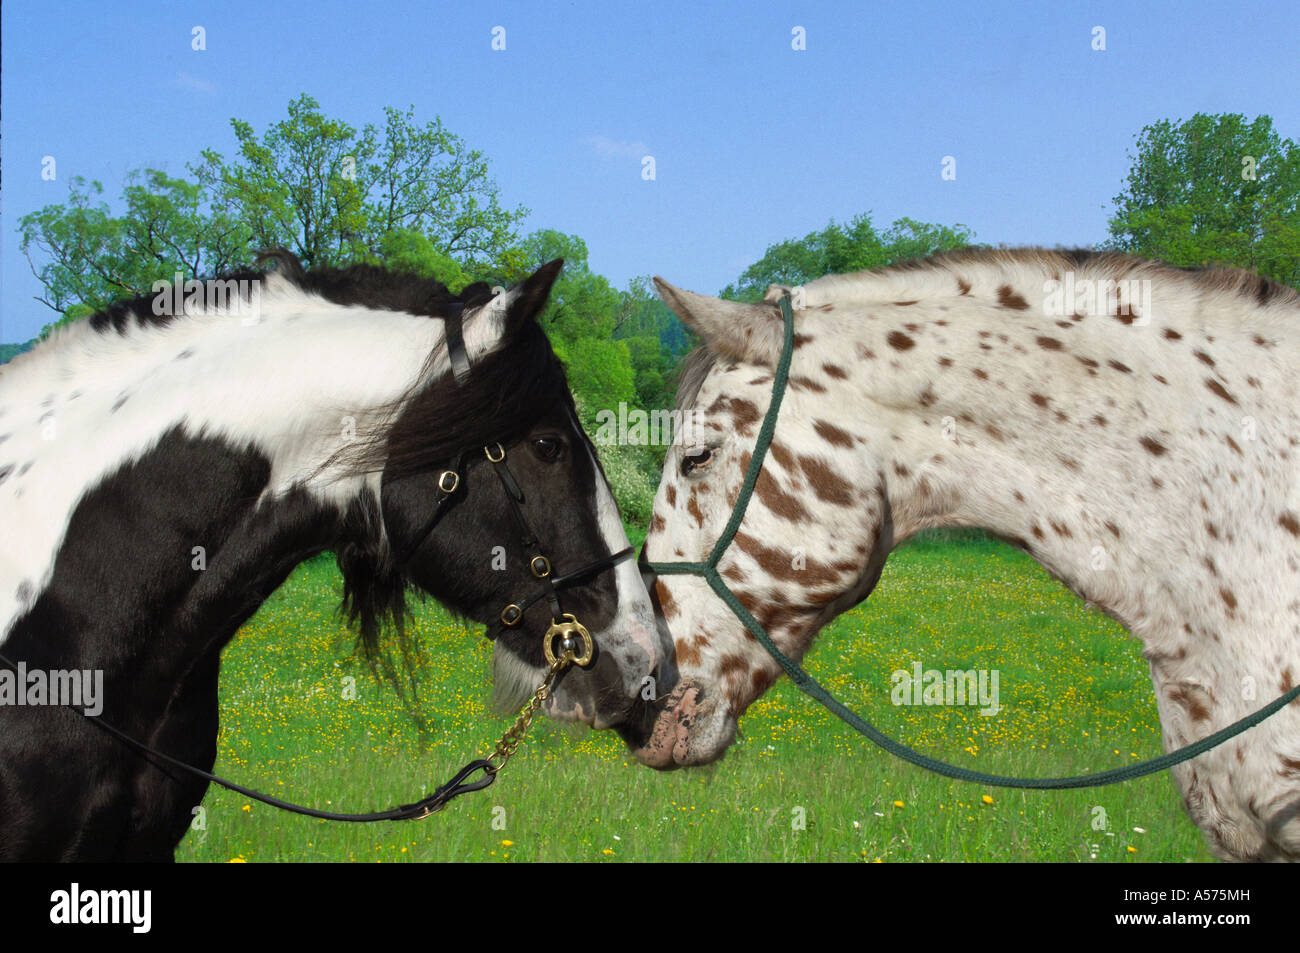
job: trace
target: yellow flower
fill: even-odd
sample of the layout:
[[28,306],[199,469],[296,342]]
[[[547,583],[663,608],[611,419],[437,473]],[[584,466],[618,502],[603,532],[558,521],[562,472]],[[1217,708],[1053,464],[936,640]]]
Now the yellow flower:
[[247,812],[251,812],[251,805],[246,804],[242,806],[242,811]]
[[902,800],[894,800],[893,805],[897,808],[903,808],[905,805]]
[[1137,848],[1128,845],[1127,850],[1130,853],[1135,853],[1137,852]]
[[612,856],[614,852],[612,849],[607,848],[602,850],[602,854],[606,856]]
[[507,839],[503,839],[500,844],[505,847],[510,847],[514,846],[514,841]]
[[242,856],[231,859],[231,860],[226,863],[248,863]]
[[982,802],[985,804],[993,804],[993,797],[985,793],[982,797]]

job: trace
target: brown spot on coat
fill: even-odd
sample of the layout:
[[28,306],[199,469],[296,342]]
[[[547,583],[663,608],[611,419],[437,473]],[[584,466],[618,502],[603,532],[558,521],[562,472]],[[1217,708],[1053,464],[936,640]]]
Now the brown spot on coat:
[[811,391],[817,393],[825,393],[826,389],[821,383],[811,378],[803,376],[791,376],[789,379],[790,386],[798,389]]
[[915,346],[915,341],[910,337],[902,332],[896,330],[890,332],[887,337],[887,343],[896,350],[903,351],[909,350]]
[[814,430],[822,439],[833,445],[849,448],[853,447],[853,438],[851,434],[823,420],[814,420]]
[[1035,339],[1040,347],[1047,350],[1060,350],[1064,348],[1063,343],[1058,339],[1045,336],[1039,336]]
[[674,600],[663,580],[657,580],[655,584],[655,593],[659,606],[660,611],[666,620],[674,618],[680,612]]
[[837,505],[848,506],[853,503],[852,485],[837,474],[823,461],[817,457],[799,456],[799,464],[819,500]]
[[761,470],[755,486],[755,492],[764,506],[775,515],[791,522],[811,522],[812,518],[797,497],[784,491],[774,476],[766,468]]
[[988,376],[987,372],[980,368],[974,368],[971,373],[978,379],[983,380],[987,380]]
[[699,666],[702,661],[702,655],[698,650],[684,639],[675,639],[675,647],[677,659],[680,664],[688,666]]
[[669,484],[666,488],[665,494],[668,505],[675,507],[677,495],[677,490],[675,485]]
[[1050,402],[1050,398],[1044,395],[1036,393],[1031,393],[1030,398],[1033,403],[1041,408],[1046,408]]
[[1210,367],[1215,367],[1215,362],[1211,357],[1199,349],[1195,349],[1193,352],[1194,356],[1200,361]]
[[1010,285],[1003,285],[997,290],[999,304],[1004,307],[1016,310],[1027,310],[1030,306],[1026,300],[1020,295],[1014,292]]
[[1290,533],[1295,536],[1300,537],[1300,521],[1295,514],[1288,511],[1282,514],[1278,520],[1279,524]]
[[1169,340],[1179,340],[1183,337],[1179,332],[1171,328],[1166,327],[1163,330],[1164,337]]
[[1131,373],[1131,369],[1127,366],[1120,362],[1115,360],[1108,360],[1108,366],[1117,371],[1124,373]]
[[822,365],[823,371],[830,377],[842,380],[848,379],[849,375],[845,369],[835,364],[826,363]]
[[1205,386],[1213,393],[1231,404],[1236,405],[1237,401],[1218,381],[1211,379],[1205,379]]
[[697,527],[702,528],[704,517],[695,493],[692,493],[688,499],[687,508],[688,512],[696,522]]
[[748,670],[748,666],[744,659],[740,656],[732,653],[727,653],[720,658],[718,664],[718,670],[721,677],[725,677],[743,672]]
[[1155,456],[1163,455],[1166,451],[1166,447],[1158,441],[1148,436],[1144,436],[1139,439],[1139,443],[1150,453]]
[[1210,719],[1210,710],[1194,695],[1190,689],[1184,686],[1179,686],[1169,692],[1169,699],[1185,708],[1194,721],[1203,721]]
[[1229,610],[1235,610],[1238,604],[1235,594],[1230,590],[1225,588],[1221,588],[1219,593]]
[[1239,446],[1230,435],[1225,435],[1225,439],[1230,448],[1239,455],[1244,455],[1243,452]]

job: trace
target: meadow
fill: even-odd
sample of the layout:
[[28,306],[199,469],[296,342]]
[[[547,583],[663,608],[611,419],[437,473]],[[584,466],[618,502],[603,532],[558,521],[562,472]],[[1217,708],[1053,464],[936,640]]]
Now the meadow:
[[[723,760],[705,769],[659,773],[635,764],[617,736],[541,720],[490,790],[467,795],[426,821],[354,825],[294,817],[214,786],[176,857],[193,862],[342,861],[842,861],[849,862],[982,861],[1175,862],[1211,860],[1167,773],[1108,787],[1066,792],[1012,791],[947,780],[887,756],[782,680],[741,719],[742,736]],[[814,676],[883,731],[924,753],[984,771],[1021,776],[1063,776],[1103,770],[1160,754],[1159,726],[1149,675],[1138,644],[1116,623],[1085,605],[1026,556],[981,536],[942,536],[909,544],[892,555],[872,598],[825,629],[805,664]],[[332,811],[373,811],[420,798],[470,759],[485,756],[512,718],[489,709],[490,647],[478,627],[461,624],[432,603],[412,603],[422,656],[417,667],[418,698],[400,696],[352,654],[352,636],[336,615],[341,582],[330,558],[304,563],[238,634],[223,658],[218,774],[279,797]],[[891,672],[924,668],[997,670],[1001,710],[987,717],[975,705],[896,705],[891,702]]]

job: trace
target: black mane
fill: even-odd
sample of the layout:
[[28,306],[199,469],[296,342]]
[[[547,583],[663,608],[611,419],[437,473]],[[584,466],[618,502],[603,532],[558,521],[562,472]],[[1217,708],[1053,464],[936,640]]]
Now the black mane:
[[[420,374],[403,395],[385,407],[376,408],[377,424],[332,455],[321,467],[343,477],[382,472],[385,485],[438,472],[459,455],[498,442],[507,447],[528,433],[544,412],[561,402],[574,407],[565,372],[537,321],[506,319],[507,333],[496,349],[473,360],[469,375],[459,383],[449,372],[431,381],[432,369],[446,357],[442,343],[427,355]],[[279,248],[258,257],[262,269],[227,272],[217,280],[260,282],[272,269],[303,291],[337,304],[454,320],[488,302],[493,294],[485,282],[472,283],[455,295],[441,282],[368,264],[305,269],[294,254]],[[343,516],[347,541],[337,548],[337,561],[344,580],[343,611],[359,632],[359,646],[367,659],[395,673],[380,645],[384,629],[392,627],[408,670],[411,645],[405,631],[407,581],[402,566],[396,564],[377,497],[365,490]],[[153,294],[116,303],[88,319],[98,332],[127,334],[135,326],[166,326],[184,313],[157,313]]]
[[[230,271],[206,280],[245,282],[261,282],[272,268],[303,290],[341,305],[363,305],[374,308],[427,316],[440,316],[447,305],[459,303],[467,308],[474,307],[491,297],[490,287],[484,282],[472,283],[455,296],[441,282],[409,273],[394,272],[372,264],[355,264],[342,268],[325,266],[307,271],[296,256],[281,247],[261,253],[256,260],[262,268]],[[87,318],[97,332],[126,334],[134,327],[155,327],[168,325],[180,315],[167,308],[161,315],[155,310],[156,294],[150,293],[113,303]]]

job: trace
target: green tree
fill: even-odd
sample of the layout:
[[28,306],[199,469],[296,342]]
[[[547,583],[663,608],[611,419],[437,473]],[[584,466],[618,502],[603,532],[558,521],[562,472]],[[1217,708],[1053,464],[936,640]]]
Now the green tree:
[[247,122],[232,120],[240,155],[232,161],[205,149],[185,180],[151,168],[132,172],[122,192],[120,216],[109,209],[101,183],[72,178],[68,200],[26,215],[20,221],[23,251],[44,288],[43,302],[67,321],[123,298],[149,293],[155,281],[208,276],[252,264],[258,251],[280,245],[296,252],[308,266],[392,259],[399,267],[413,267],[456,288],[473,275],[524,276],[515,230],[527,210],[503,208],[483,155],[446,130],[439,119],[417,126],[412,113],[388,108],[382,132],[368,125],[359,133],[346,123],[323,116],[316,101],[304,94],[289,104],[289,116],[258,137]]
[[148,293],[156,280],[172,280],[177,272],[188,278],[207,273],[211,274],[250,263],[249,231],[227,213],[215,207],[204,187],[154,169],[132,171],[121,194],[125,213],[116,217],[102,199],[103,185],[74,176],[69,182],[69,199],[21,217],[19,224],[24,254],[44,288],[40,301],[64,317],[56,325],[96,311],[119,299]]
[[1137,150],[1123,192],[1114,198],[1115,212],[1109,223],[1110,247],[1188,267],[1218,264],[1251,268],[1268,277],[1294,285],[1300,284],[1300,149],[1292,140],[1279,138],[1268,115],[1249,122],[1241,114],[1196,114],[1186,121],[1161,120],[1145,127],[1136,138]]
[[409,229],[396,229],[386,234],[380,241],[380,250],[373,263],[382,265],[395,272],[405,272],[436,280],[454,291],[458,291],[474,280],[456,260],[438,248],[427,236]]
[[620,301],[619,295],[606,278],[589,269],[587,244],[578,236],[551,230],[539,230],[530,234],[521,242],[515,258],[527,271],[556,258],[565,259],[565,267],[552,289],[550,300],[540,319],[557,354],[566,365],[570,383],[581,409],[584,424],[591,425],[599,412],[604,409],[617,410],[620,403],[635,404],[637,395],[630,351],[626,343],[614,338]]
[[802,284],[828,274],[838,274],[870,269],[967,245],[973,241],[973,233],[963,225],[949,226],[924,223],[907,218],[899,219],[883,232],[876,230],[868,213],[854,217],[846,226],[832,220],[824,229],[810,233],[801,239],[790,239],[770,246],[762,258],[744,271],[736,283],[723,289],[721,297],[745,301],[760,301],[770,284]]
[[255,241],[264,248],[279,245],[293,250],[308,266],[345,263],[380,252],[385,236],[398,229],[423,234],[437,250],[472,271],[491,267],[514,242],[516,225],[528,214],[525,208],[503,209],[484,155],[447,130],[438,117],[420,127],[415,123],[413,106],[405,112],[386,106],[383,134],[369,123],[358,133],[352,126],[324,115],[315,99],[304,93],[288,105],[289,119],[271,125],[259,139],[249,123],[233,118],[232,127],[239,145],[239,160],[229,162],[210,149],[193,172],[253,231]]
[[638,401],[641,407],[649,409],[671,407],[673,402],[673,371],[682,357],[695,343],[695,339],[671,310],[666,307],[653,290],[648,276],[640,276],[631,280],[620,296],[619,310],[614,333],[616,338],[626,341],[631,357]]

